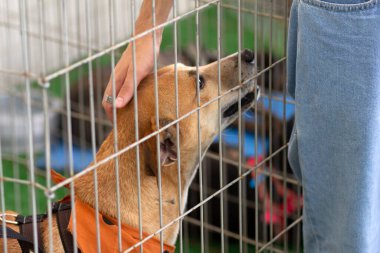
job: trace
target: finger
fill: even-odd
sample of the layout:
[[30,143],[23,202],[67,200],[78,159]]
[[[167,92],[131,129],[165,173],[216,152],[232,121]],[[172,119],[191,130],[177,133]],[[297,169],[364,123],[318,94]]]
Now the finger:
[[118,68],[119,64],[115,67],[114,76],[114,77],[111,75],[110,79],[105,90],[104,94],[104,98],[107,98],[107,96],[111,96],[113,93],[113,79],[115,80],[115,92],[116,96],[117,96],[123,84],[126,77],[126,74],[128,70],[128,65],[120,62],[120,65],[124,65]]
[[111,121],[112,121],[113,117],[113,108],[111,103],[110,105],[110,103],[105,100],[107,99],[103,99],[102,104],[105,111],[108,119]]
[[129,68],[127,76],[118,94],[116,101],[116,108],[121,108],[125,106],[131,99],[133,97],[134,87],[133,72],[133,68]]
[[125,61],[120,61],[116,66],[114,72],[114,77],[111,75],[110,79],[104,92],[103,100],[102,101],[102,105],[106,113],[108,119],[111,121],[113,120],[113,102],[112,104],[113,99],[109,101],[108,98],[109,96],[113,97],[113,77],[115,80],[115,91],[116,97],[119,92],[125,79],[128,68],[128,64],[125,64]]

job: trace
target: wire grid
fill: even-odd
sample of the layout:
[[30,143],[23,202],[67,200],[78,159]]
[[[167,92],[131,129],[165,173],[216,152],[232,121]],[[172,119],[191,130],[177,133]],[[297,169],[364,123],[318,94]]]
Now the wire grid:
[[[0,75],[4,83],[15,83],[14,87],[4,87],[4,98],[12,97],[7,106],[10,127],[15,130],[9,137],[5,131],[0,131],[0,160],[0,181],[1,211],[11,209],[32,215],[35,221],[38,212],[47,212],[50,228],[52,224],[51,203],[68,193],[61,188],[70,183],[69,195],[74,196],[75,180],[89,173],[93,174],[95,197],[94,209],[98,210],[98,181],[96,169],[114,159],[116,175],[119,169],[118,156],[136,147],[137,192],[139,201],[139,229],[141,241],[124,252],[130,252],[138,248],[142,253],[144,242],[155,236],[159,238],[162,252],[163,246],[162,233],[172,225],[179,222],[179,232],[176,252],[302,252],[301,221],[302,193],[299,185],[290,171],[286,160],[287,142],[292,123],[287,117],[287,105],[294,103],[287,98],[285,87],[286,34],[290,2],[286,0],[229,1],[225,0],[196,1],[188,3],[185,11],[179,12],[182,2],[174,0],[171,17],[159,26],[153,18],[153,28],[135,36],[120,38],[120,9],[128,10],[129,18],[126,22],[133,30],[139,3],[132,0],[125,3],[111,0],[107,2],[108,35],[101,33],[102,20],[96,16],[104,11],[99,5],[89,0],[75,2],[62,0],[54,2],[55,10],[50,11],[52,3],[42,0],[36,1],[37,16],[33,18],[28,9],[31,4],[24,0],[19,0],[15,12],[10,0],[1,2],[3,15],[0,24],[4,35],[16,31],[20,33],[20,43],[13,45],[12,39],[5,39],[3,46],[9,49],[0,68]],[[162,218],[161,169],[158,163],[158,175],[160,222],[160,229],[142,240],[139,145],[150,138],[159,138],[158,134],[175,125],[179,136],[179,122],[193,114],[198,114],[199,172],[191,186],[186,210],[180,210],[177,218],[164,225]],[[156,131],[140,139],[137,126],[135,130],[136,140],[131,144],[118,150],[118,140],[115,134],[113,155],[101,160],[96,160],[96,151],[110,129],[117,131],[117,119],[114,115],[112,124],[106,120],[101,105],[104,86],[111,76],[114,98],[116,93],[114,71],[115,64],[128,43],[133,45],[133,64],[136,63],[134,41],[150,33],[156,41],[156,30],[165,27],[163,47],[160,58],[154,58]],[[221,98],[238,89],[240,98],[240,85],[221,94],[220,59],[229,53],[239,51],[248,47],[254,51],[258,72],[250,79],[256,79],[261,89],[261,97],[268,100],[267,108],[259,102],[251,110],[250,118],[243,114],[239,104],[239,118],[234,124],[238,130],[237,145],[231,147],[225,140],[229,134],[219,130],[218,139],[206,154],[201,153],[201,130],[199,122],[200,110],[215,101],[219,102],[219,124],[221,124],[220,109]],[[166,60],[174,64],[176,103],[179,108],[177,63],[182,61],[195,66],[199,77],[198,67],[214,60],[218,61],[218,75],[219,91],[218,96],[201,105],[198,95],[198,107],[182,116],[176,111],[177,119],[160,129],[158,111],[157,70]],[[53,145],[58,139],[62,140],[68,162],[62,166],[68,178],[63,182],[53,185],[50,176]],[[76,171],[74,164],[74,152],[90,151],[94,164]],[[118,249],[122,250],[120,208],[117,203]],[[60,61],[58,68],[52,70],[47,59],[50,53]],[[56,11],[58,21],[53,33],[48,20]],[[272,103],[281,102],[280,116],[274,116]],[[19,50],[22,67],[12,56],[11,50]],[[253,145],[246,147],[248,133],[255,135]],[[97,250],[101,247],[98,218],[97,220]],[[43,124],[41,138],[36,133],[37,123]],[[34,41],[39,45],[38,56],[31,48]],[[21,101],[26,109],[18,113],[19,104],[12,101]],[[255,153],[249,157],[245,156],[245,149],[253,149]],[[42,155],[45,169],[39,167],[37,161]],[[53,247],[52,233],[49,233],[49,252]],[[118,179],[116,189],[117,200],[121,199]],[[24,120],[24,128],[18,128],[18,117]],[[20,136],[25,136],[25,146],[20,148]],[[180,176],[181,160],[178,156],[177,171]],[[264,140],[268,147],[260,147],[259,139]],[[33,57],[39,59],[38,69],[33,62]],[[137,108],[137,96],[133,101],[133,107]],[[152,14],[155,10],[155,1],[152,1]],[[178,137],[176,153],[180,154]],[[249,187],[249,180],[255,184],[254,188]],[[30,25],[34,18],[38,26]],[[30,194],[30,200],[25,199],[25,193]],[[241,59],[239,54],[239,73],[241,68]],[[135,112],[135,126],[139,122]],[[38,243],[35,239],[34,245],[37,252]],[[43,116],[38,123],[38,112]],[[180,184],[177,193],[182,196]],[[73,33],[72,24],[78,27]],[[134,80],[135,94],[138,86]],[[295,203],[288,201],[292,196]],[[6,242],[3,251],[7,253]],[[258,152],[260,148],[264,150],[262,154]],[[38,232],[35,225],[32,231]],[[55,51],[46,50],[56,47]],[[210,29],[217,30],[210,34]],[[109,39],[102,41],[103,36]],[[250,164],[249,159],[256,161]]]

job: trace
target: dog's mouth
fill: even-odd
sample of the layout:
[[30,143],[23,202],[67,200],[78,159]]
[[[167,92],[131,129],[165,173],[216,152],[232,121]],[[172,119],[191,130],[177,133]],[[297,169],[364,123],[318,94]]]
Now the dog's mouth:
[[[241,100],[241,108],[244,109],[250,105],[254,100],[255,98],[255,92],[248,92]],[[239,103],[238,101],[228,107],[227,108],[223,113],[223,117],[226,118],[230,117],[234,115],[238,112],[239,108]],[[260,94],[257,94],[257,98],[258,96]]]

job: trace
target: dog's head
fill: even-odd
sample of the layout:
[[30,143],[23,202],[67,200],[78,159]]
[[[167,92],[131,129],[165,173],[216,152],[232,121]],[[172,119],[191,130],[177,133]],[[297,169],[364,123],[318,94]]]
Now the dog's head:
[[[241,54],[241,73],[239,73],[239,57],[237,53],[221,59],[220,64],[216,62],[198,68],[198,75],[195,67],[189,67],[181,64],[177,64],[177,72],[173,64],[157,71],[157,85],[158,99],[156,104],[155,78],[153,74],[144,79],[139,88],[137,97],[138,103],[140,136],[147,135],[153,131],[157,130],[157,121],[160,128],[172,123],[177,119],[177,108],[179,119],[179,130],[181,157],[185,161],[197,161],[198,153],[198,130],[200,130],[200,137],[202,153],[207,149],[219,132],[219,123],[222,130],[238,117],[239,109],[239,98],[241,102],[241,111],[248,109],[259,96],[259,90],[255,79],[256,69],[253,52],[245,49]],[[162,167],[174,164],[177,159],[177,135],[176,124],[173,124],[160,132],[160,160]],[[148,152],[154,165],[156,161],[156,138],[152,136]],[[133,101],[128,106],[133,108]],[[159,114],[156,119],[156,108]],[[133,117],[127,120],[133,121]],[[220,65],[220,76],[218,70]],[[176,90],[178,95],[176,101]],[[178,85],[176,89],[176,79]]]

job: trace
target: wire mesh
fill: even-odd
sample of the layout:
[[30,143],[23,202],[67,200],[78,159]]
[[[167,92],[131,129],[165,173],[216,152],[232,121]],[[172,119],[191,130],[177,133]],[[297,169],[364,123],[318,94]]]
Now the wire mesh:
[[[0,183],[2,230],[5,235],[5,212],[12,210],[24,215],[31,215],[33,220],[34,250],[38,250],[36,214],[47,213],[48,238],[43,247],[49,252],[53,252],[54,215],[51,204],[70,193],[71,199],[74,242],[77,242],[75,202],[78,198],[76,186],[80,180],[91,175],[91,194],[96,215],[95,221],[96,248],[99,253],[103,246],[99,219],[104,206],[102,168],[111,165],[115,178],[110,206],[115,207],[118,252],[143,252],[151,237],[159,240],[162,253],[166,244],[176,244],[177,252],[302,252],[302,189],[290,170],[286,158],[288,141],[294,116],[294,103],[286,92],[286,38],[289,6],[291,2],[287,0],[222,0],[170,1],[172,6],[169,18],[165,21],[157,20],[156,11],[159,0],[145,0],[151,7],[152,24],[145,31],[137,33],[135,28],[138,10],[143,2],[138,0],[80,1],[66,0],[54,1],[38,0],[17,2],[4,0],[0,4],[0,29],[4,39],[0,43],[1,54],[5,56],[0,59]],[[109,155],[100,157],[97,153],[110,132],[119,133],[123,128],[119,120],[124,111],[115,110],[118,87],[115,67],[127,46],[131,44],[131,60],[133,68],[133,90],[137,95],[139,66],[138,42],[146,36],[152,36],[153,50],[153,119],[151,131],[145,135],[141,128],[141,96],[136,96],[128,105],[131,109],[131,139],[126,142],[117,134],[112,135]],[[217,95],[203,102],[200,87],[196,86],[195,107],[184,112],[180,109],[185,97],[181,97],[181,63],[194,67],[197,83],[201,76],[201,66],[215,62]],[[174,219],[166,219],[167,173],[160,162],[161,151],[160,138],[174,127],[177,158],[175,165],[175,189],[172,193],[177,204]],[[222,58],[246,48],[254,52],[254,62],[258,72],[243,81],[241,54],[237,54],[237,69],[239,85],[224,91]],[[257,102],[246,112],[238,102],[238,117],[227,129],[223,129],[223,99],[236,92],[240,102],[243,95],[241,87],[253,80],[260,88],[260,94],[254,89]],[[181,130],[183,122],[192,118],[197,119],[193,129],[198,133],[193,145],[198,148],[195,160],[196,174],[190,176],[189,183],[183,180],[185,161],[181,154]],[[160,68],[174,63],[172,70],[174,111],[172,121],[161,124]],[[157,171],[154,191],[157,211],[151,223],[159,225],[147,234],[150,224],[146,219],[150,210],[145,209],[147,184],[144,180],[147,169],[144,162],[147,158],[156,161]],[[216,139],[208,146],[201,143],[204,130],[201,113],[214,103],[218,104],[215,113],[217,120]],[[139,239],[135,245],[123,245],[122,236],[123,222],[127,221],[125,208],[129,201],[137,201],[130,210],[134,228],[138,231]],[[132,197],[126,196],[124,176],[125,156],[133,152],[133,174]],[[112,83],[113,113],[112,123],[108,121],[102,107],[103,92],[108,82]],[[52,168],[67,177],[63,181],[54,183],[50,175]],[[156,140],[152,155],[143,151],[151,138]],[[164,29],[160,51],[156,47],[161,29]],[[2,244],[5,253],[11,241],[7,239]],[[167,237],[176,226],[174,240]]]

